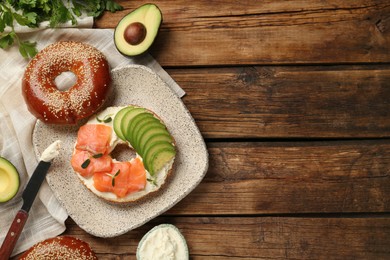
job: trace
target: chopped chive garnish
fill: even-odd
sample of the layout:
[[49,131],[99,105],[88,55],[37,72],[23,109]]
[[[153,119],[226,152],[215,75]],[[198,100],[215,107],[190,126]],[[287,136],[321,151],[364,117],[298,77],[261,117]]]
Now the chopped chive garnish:
[[112,176],[112,185],[114,188],[115,184],[115,178],[119,175],[120,171],[119,169],[115,174],[116,175]]
[[84,169],[86,169],[90,163],[90,159],[87,159],[82,163],[81,167]]
[[157,182],[155,181],[158,181],[154,178],[155,179],[147,178],[147,181],[154,185],[155,186],[157,186]]
[[96,159],[102,157],[103,155],[103,153],[99,153],[92,156],[92,157]]
[[112,117],[109,117],[102,122],[107,123],[108,123],[112,121]]
[[108,123],[112,121],[112,114],[108,114],[110,115],[106,115],[103,119],[98,119],[100,118],[96,117],[97,121],[101,123],[103,122],[104,123]]

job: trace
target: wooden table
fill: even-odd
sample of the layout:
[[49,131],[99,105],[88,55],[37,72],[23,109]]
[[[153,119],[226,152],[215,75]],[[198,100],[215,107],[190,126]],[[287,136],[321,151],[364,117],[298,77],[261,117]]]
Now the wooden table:
[[[142,236],[156,224],[169,223],[176,225],[186,237],[192,259],[390,259],[390,23],[390,4],[388,0],[368,1],[357,0],[307,1],[209,1],[156,1],[163,13],[164,19],[159,35],[150,52],[187,93],[183,100],[195,119],[206,141],[210,157],[210,167],[201,184],[187,197],[163,215],[142,226],[119,237],[106,239],[94,237],[86,233],[69,218],[65,234],[78,237],[90,243],[100,259],[135,259],[136,248]],[[96,28],[113,28],[124,15],[145,2],[133,1],[117,1],[125,7],[124,11],[105,14],[94,23]]]

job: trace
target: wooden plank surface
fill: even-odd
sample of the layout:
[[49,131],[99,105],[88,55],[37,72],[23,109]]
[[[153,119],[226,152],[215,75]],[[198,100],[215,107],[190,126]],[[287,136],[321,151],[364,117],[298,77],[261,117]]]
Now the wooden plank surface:
[[[154,1],[162,11],[164,19],[160,32],[151,52],[163,66],[196,66],[254,64],[310,64],[386,62],[390,60],[389,46],[390,42],[390,5],[387,0],[329,1],[260,1],[236,1],[212,2],[204,0],[200,1]],[[107,14],[97,21],[95,26],[99,28],[114,28],[120,19],[127,13],[144,3],[144,1],[117,1],[124,6],[125,10],[112,14]]]
[[86,234],[76,225],[71,221],[67,221],[67,230],[65,234],[79,237],[89,243],[100,259],[134,259],[137,246],[143,235],[154,226],[163,223],[172,223],[180,229],[186,239],[192,259],[319,259],[386,259],[390,253],[390,223],[387,218],[337,217],[320,218],[300,217],[243,217],[239,218],[233,217],[170,217],[162,216],[128,233],[117,238],[97,238]]
[[223,68],[171,69],[167,70],[170,74],[187,93],[183,100],[195,119],[202,133],[205,138],[377,138],[390,136],[390,65],[377,66],[266,66]]
[[390,212],[390,145],[390,141],[375,141],[317,142],[251,142],[208,143],[208,149],[210,156],[210,165],[209,170],[201,184],[188,196],[168,213],[173,214],[195,215],[242,214],[328,213],[375,212]]

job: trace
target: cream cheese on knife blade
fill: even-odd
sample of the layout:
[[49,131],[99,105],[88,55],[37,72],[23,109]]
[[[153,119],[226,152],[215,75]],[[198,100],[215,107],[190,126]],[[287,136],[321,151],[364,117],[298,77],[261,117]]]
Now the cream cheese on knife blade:
[[40,160],[47,162],[49,162],[53,160],[53,159],[59,155],[59,150],[61,146],[62,143],[61,140],[57,140],[48,147],[45,150],[42,154]]

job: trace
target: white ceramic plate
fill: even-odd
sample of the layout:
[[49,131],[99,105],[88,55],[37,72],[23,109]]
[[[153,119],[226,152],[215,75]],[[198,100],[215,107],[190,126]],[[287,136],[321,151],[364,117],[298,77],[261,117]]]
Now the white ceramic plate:
[[114,237],[127,232],[145,223],[168,210],[186,196],[200,183],[208,169],[208,153],[203,139],[191,115],[179,97],[152,71],[148,68],[140,65],[131,65],[112,70],[114,92],[107,106],[120,106],[132,104],[142,106],[152,110],[160,116],[175,139],[178,151],[175,161],[175,170],[166,183],[155,195],[135,203],[124,205],[118,205],[104,201],[92,193],[82,184],[73,170],[70,163],[71,156],[76,139],[78,127],[69,127],[48,125],[38,121],[33,132],[33,144],[38,159],[46,147],[59,138],[63,143],[60,156],[54,160],[46,178],[49,185],[57,198],[67,211],[70,217],[83,229],[90,234],[101,237]]

